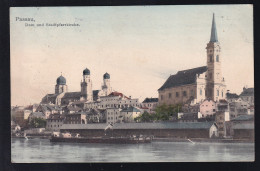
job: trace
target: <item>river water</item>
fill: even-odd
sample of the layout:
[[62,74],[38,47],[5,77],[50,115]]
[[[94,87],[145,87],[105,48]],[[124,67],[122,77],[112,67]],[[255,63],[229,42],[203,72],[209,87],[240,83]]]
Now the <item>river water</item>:
[[197,143],[193,144],[189,142],[153,142],[149,144],[93,144],[61,143],[53,143],[46,139],[35,138],[29,140],[18,138],[12,138],[11,152],[12,162],[17,163],[74,163],[113,162],[195,162],[199,161],[203,162],[218,161],[254,161],[255,157],[254,150],[254,143]]

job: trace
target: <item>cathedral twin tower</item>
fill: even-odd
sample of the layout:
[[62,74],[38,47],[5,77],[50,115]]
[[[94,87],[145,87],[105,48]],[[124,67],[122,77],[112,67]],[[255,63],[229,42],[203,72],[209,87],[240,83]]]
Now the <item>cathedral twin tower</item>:
[[[87,67],[84,71],[83,69],[83,82],[82,80],[80,84],[81,86],[80,96],[82,100],[83,99],[87,101],[93,101],[93,94],[92,85],[92,81],[90,77],[90,71]],[[112,89],[110,85],[110,75],[107,73],[106,72],[103,76],[103,83],[102,90],[98,93],[101,95],[107,96],[108,95],[112,92]],[[61,75],[61,76],[57,78],[55,89],[55,94],[60,94],[65,93],[68,91],[66,83],[66,79]]]

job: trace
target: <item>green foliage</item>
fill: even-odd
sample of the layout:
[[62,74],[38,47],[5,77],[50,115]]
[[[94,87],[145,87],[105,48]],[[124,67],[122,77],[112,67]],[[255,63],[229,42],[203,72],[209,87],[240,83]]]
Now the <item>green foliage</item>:
[[134,119],[136,120],[134,121],[143,122],[162,121],[166,121],[171,119],[172,118],[178,119],[177,118],[177,116],[178,112],[182,112],[182,104],[170,105],[162,104],[164,105],[157,106],[155,110],[157,112],[154,114],[150,114],[147,112],[145,112],[140,116]]
[[182,112],[182,105],[180,104],[173,105],[169,105],[163,104],[164,105],[157,106],[156,111],[155,109],[156,113],[156,120],[164,120],[162,121],[169,120],[171,118],[177,118],[177,116],[178,112]]
[[45,128],[46,126],[46,120],[41,118],[32,118],[30,122],[29,121],[29,126],[32,128]]
[[150,122],[154,120],[154,115],[153,114],[149,114],[146,110],[143,114],[138,117],[137,117],[133,120],[140,122]]

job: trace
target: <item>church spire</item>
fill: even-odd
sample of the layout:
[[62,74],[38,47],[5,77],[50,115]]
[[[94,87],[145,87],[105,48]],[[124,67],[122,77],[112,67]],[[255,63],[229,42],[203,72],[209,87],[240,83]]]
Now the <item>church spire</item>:
[[213,12],[213,17],[212,24],[211,33],[210,42],[218,42],[217,31],[215,21],[215,16]]

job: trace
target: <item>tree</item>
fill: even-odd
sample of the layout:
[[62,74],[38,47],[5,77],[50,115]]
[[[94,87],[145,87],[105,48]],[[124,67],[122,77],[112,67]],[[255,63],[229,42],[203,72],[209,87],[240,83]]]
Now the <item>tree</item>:
[[134,120],[140,122],[150,122],[154,120],[154,115],[149,114],[146,110],[143,114],[135,118]]
[[155,111],[156,111],[156,116],[156,120],[164,120],[162,121],[168,120],[172,117],[173,118],[177,118],[177,116],[178,112],[182,112],[182,106],[181,104],[171,105],[161,104],[163,105],[157,106],[157,107]]
[[46,120],[41,118],[32,118],[30,122],[29,121],[29,126],[32,128],[45,128],[46,126]]

